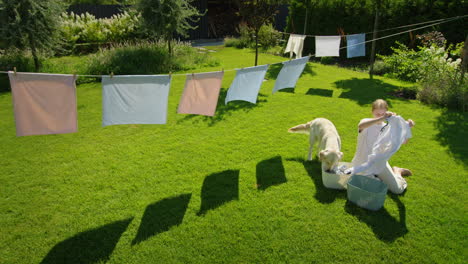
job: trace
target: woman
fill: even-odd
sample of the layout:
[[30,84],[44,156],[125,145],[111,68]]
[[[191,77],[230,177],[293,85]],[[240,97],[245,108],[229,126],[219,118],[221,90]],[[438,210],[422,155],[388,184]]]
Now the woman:
[[[361,120],[358,126],[358,140],[356,153],[352,161],[353,167],[365,163],[372,152],[372,148],[378,137],[382,128],[385,124],[384,121],[389,117],[396,114],[388,111],[388,106],[387,102],[381,99],[378,99],[372,103],[372,113],[375,118],[366,118]],[[408,176],[412,175],[411,171],[407,169],[396,167],[391,168],[387,161],[385,167],[376,176],[385,183],[387,184],[389,190],[395,194],[399,194],[403,193],[407,186],[406,180],[401,176]],[[410,128],[414,127],[415,122],[408,118],[407,122]]]

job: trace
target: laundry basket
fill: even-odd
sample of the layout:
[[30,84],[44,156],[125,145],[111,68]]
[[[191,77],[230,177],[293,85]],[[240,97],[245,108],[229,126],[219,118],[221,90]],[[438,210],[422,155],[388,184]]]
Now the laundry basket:
[[[328,188],[335,189],[346,189],[348,181],[349,181],[350,175],[342,174],[329,173],[325,171],[322,168],[322,181],[324,186]],[[352,164],[347,162],[339,162],[338,167],[345,165],[347,169],[348,168],[352,167]]]
[[387,185],[383,182],[377,179],[371,177],[359,175],[353,175],[347,184],[347,199],[354,203],[360,207],[370,210],[376,211],[380,209],[384,204],[386,198],[387,190]]

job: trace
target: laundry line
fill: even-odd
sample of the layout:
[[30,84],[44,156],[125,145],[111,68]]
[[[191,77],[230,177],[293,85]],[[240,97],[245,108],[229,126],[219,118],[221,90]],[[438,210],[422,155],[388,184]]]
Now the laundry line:
[[[429,21],[412,24],[395,27],[376,31],[377,32],[382,32],[397,29],[415,26],[425,24],[437,22],[442,22],[438,24],[440,24],[453,21],[455,20],[462,19],[466,17],[468,17],[468,15],[462,15],[464,16],[459,16],[448,18],[440,19]],[[280,30],[280,33],[285,34],[287,35],[292,34],[300,35],[310,37],[323,36],[321,35],[311,35],[294,33],[282,32]],[[361,34],[370,34],[375,32],[373,31],[369,32],[363,33]],[[417,30],[418,29],[413,29],[409,31]]]
[[[468,16],[468,14],[464,16],[459,16],[447,19],[443,21],[408,30],[377,38],[358,43],[352,45],[340,47],[339,50],[343,49],[364,44],[367,43],[395,36],[418,30],[429,27],[453,21]],[[74,76],[79,77],[99,78],[103,77],[107,77],[118,76],[113,74],[107,75],[89,75],[77,74],[73,74]],[[168,74],[158,74],[153,76],[162,75],[181,76],[185,76],[196,73],[182,73],[174,74],[170,73]],[[222,69],[221,71],[227,72],[236,71],[240,69],[250,68],[248,67],[244,67],[240,68],[228,69],[226,70]],[[271,65],[282,64],[292,59],[287,60],[275,63],[265,64],[266,65]],[[0,71],[0,74],[8,74],[10,71]],[[308,57],[315,57],[316,54],[309,54]],[[308,36],[315,36],[313,35],[305,35]],[[286,34],[292,34],[291,32]],[[205,72],[200,72],[203,73]]]

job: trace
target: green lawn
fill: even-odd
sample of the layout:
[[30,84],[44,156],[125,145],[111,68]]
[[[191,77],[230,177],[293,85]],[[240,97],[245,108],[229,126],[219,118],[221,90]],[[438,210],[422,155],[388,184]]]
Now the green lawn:
[[[408,84],[380,77],[370,80],[366,74],[335,67],[309,63],[295,90],[271,94],[278,66],[272,66],[261,89],[258,104],[243,102],[222,103],[235,72],[226,72],[216,116],[208,117],[176,114],[177,107],[185,80],[185,76],[175,76],[170,90],[168,123],[164,125],[126,125],[101,127],[101,83],[89,83],[78,86],[79,132],[74,134],[16,137],[10,92],[0,95],[0,263],[105,263],[382,263],[466,263],[468,259],[467,205],[468,129],[467,115],[427,106],[415,101],[389,96],[389,91]],[[289,127],[325,116],[335,124],[341,136],[345,161],[351,161],[356,146],[357,124],[360,119],[370,115],[370,103],[377,98],[385,98],[396,113],[416,121],[412,139],[391,160],[390,164],[411,169],[415,175],[408,178],[408,189],[404,195],[388,195],[383,209],[375,213],[358,208],[346,200],[346,192],[327,189],[322,186],[319,161],[306,162],[308,136],[286,133]],[[217,47],[221,68],[230,69],[252,65],[254,55],[251,51]],[[261,54],[259,64],[278,62],[285,58]],[[204,68],[195,72],[216,70],[218,68]]]

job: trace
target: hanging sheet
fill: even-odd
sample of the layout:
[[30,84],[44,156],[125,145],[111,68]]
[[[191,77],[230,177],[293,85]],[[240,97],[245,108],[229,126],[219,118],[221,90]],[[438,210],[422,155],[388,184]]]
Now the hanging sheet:
[[290,52],[290,58],[292,58],[294,52],[295,55],[296,53],[296,59],[302,57],[302,53],[304,45],[304,41],[306,37],[305,35],[290,34],[286,48],[284,52],[285,53]]
[[178,113],[185,114],[194,114],[210,116],[214,116],[217,105],[224,72],[214,72],[210,73],[187,74],[185,86],[178,108]]
[[362,34],[358,34],[348,35],[346,36],[347,42],[347,58],[351,58],[356,57],[365,56],[365,35],[364,33]]
[[254,67],[246,68],[237,70],[235,78],[232,83],[227,93],[225,101],[226,105],[230,101],[238,100],[247,101],[256,104],[257,99],[259,91],[265,75],[269,65],[262,65]]
[[111,77],[105,76],[102,77],[103,94],[103,126],[123,124],[165,124],[167,120],[168,96],[170,87],[171,77],[167,75],[149,76],[136,75],[134,76],[115,76]]
[[315,56],[318,57],[323,57],[328,56],[326,57],[338,56],[339,58],[339,51],[341,39],[341,36],[316,36],[315,38],[316,52]]
[[52,74],[26,73],[18,73],[8,72],[12,93],[17,136],[37,135],[70,133],[77,132],[77,108],[75,79],[74,75]]
[[294,88],[310,57],[308,56],[302,58],[289,61],[283,62],[283,66],[276,80],[275,85],[273,89],[273,93],[279,90],[286,88]]

